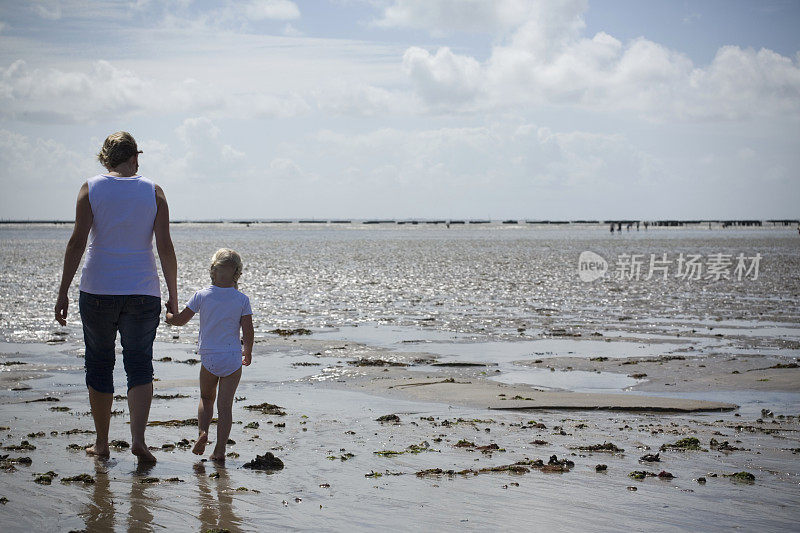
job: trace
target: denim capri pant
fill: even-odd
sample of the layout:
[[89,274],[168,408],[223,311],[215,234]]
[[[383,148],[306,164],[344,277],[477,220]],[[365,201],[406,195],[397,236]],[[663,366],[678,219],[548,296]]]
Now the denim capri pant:
[[159,297],[147,295],[97,295],[80,291],[79,307],[84,333],[86,382],[87,386],[101,393],[114,393],[113,374],[115,362],[115,348],[117,331],[120,333],[124,366],[127,376],[127,386],[128,390],[136,386],[151,383],[153,379],[152,353],[156,330],[160,321],[161,301]]

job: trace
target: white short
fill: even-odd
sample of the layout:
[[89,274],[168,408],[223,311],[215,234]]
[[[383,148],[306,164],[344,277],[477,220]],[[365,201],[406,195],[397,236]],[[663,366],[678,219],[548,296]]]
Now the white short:
[[238,352],[218,352],[201,354],[201,363],[207,370],[216,376],[221,377],[225,377],[234,373],[242,366],[242,355],[239,350]]

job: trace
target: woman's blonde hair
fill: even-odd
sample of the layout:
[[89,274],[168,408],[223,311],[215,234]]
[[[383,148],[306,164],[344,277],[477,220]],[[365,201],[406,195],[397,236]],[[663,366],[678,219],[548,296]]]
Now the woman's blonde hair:
[[222,248],[215,252],[215,253],[212,257],[210,269],[210,276],[213,284],[216,282],[216,273],[219,268],[226,267],[233,269],[233,275],[234,287],[238,289],[238,280],[242,273],[243,266],[241,257],[238,253],[230,249]]
[[138,153],[142,153],[138,149],[137,143],[130,133],[123,131],[119,131],[108,136],[104,142],[100,152],[97,155],[99,162],[108,169],[112,169],[123,163]]

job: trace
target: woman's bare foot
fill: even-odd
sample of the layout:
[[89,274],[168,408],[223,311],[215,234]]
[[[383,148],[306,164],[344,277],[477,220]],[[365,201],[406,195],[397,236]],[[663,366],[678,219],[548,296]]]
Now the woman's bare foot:
[[196,455],[201,455],[203,454],[208,443],[208,437],[207,433],[201,433],[198,438],[193,448],[192,452]]
[[212,461],[213,461],[217,463],[224,463],[225,461],[225,454],[223,450],[223,452],[219,452],[215,450],[213,454],[208,458]]
[[87,454],[103,458],[106,458],[110,456],[109,446],[108,443],[102,444],[96,442],[95,444],[85,449]]
[[147,462],[154,463],[158,460],[155,457],[145,445],[133,444],[131,447],[131,453],[137,456],[140,462]]

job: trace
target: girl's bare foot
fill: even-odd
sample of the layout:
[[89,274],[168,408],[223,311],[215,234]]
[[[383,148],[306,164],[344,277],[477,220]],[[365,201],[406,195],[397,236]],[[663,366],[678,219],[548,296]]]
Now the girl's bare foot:
[[95,444],[85,449],[86,453],[94,456],[106,458],[110,456],[110,453],[108,443],[102,444],[96,442]]
[[208,442],[208,437],[207,433],[201,433],[198,438],[193,448],[192,452],[197,455],[202,455]]
[[136,456],[137,456],[140,462],[147,462],[154,463],[157,461],[155,457],[145,445],[137,444],[133,444],[131,447],[131,452]]

